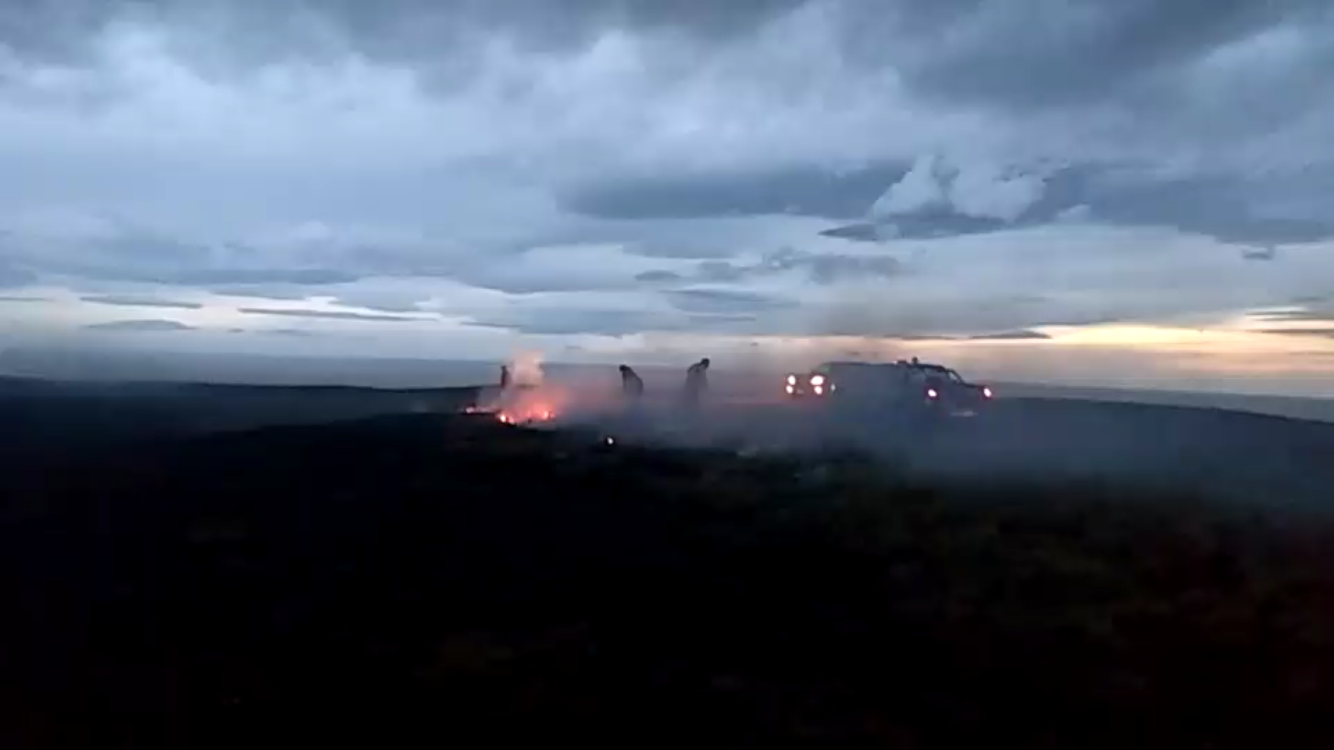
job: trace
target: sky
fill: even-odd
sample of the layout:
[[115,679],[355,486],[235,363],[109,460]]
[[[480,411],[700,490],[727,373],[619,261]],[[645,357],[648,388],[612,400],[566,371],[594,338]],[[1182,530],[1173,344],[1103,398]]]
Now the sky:
[[0,348],[46,344],[98,349],[392,357],[502,358],[521,349],[556,359],[686,362],[704,353],[728,362],[929,356],[995,378],[1334,394],[1334,62],[1334,6],[1323,0],[383,0],[30,0],[0,5]]

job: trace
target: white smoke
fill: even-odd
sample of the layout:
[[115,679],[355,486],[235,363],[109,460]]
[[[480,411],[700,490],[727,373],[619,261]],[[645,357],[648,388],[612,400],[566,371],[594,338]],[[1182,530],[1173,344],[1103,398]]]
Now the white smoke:
[[543,356],[540,352],[520,352],[515,354],[507,364],[511,378],[511,384],[515,386],[538,387],[544,383]]

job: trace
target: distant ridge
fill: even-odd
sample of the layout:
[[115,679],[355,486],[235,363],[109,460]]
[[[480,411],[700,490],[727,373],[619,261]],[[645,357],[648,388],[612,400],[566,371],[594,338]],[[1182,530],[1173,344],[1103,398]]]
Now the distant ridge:
[[[29,348],[0,349],[0,376],[92,382],[139,382],[316,387],[343,386],[388,389],[428,389],[492,384],[498,380],[500,361],[448,359],[290,357],[260,355],[202,354],[148,354],[136,352],[87,351]],[[1088,386],[992,381],[1003,397],[1010,396],[1142,403],[1228,409],[1262,414],[1334,422],[1334,398],[1094,386]],[[735,397],[755,393],[776,375],[753,367],[730,368],[720,361],[710,379],[715,390]],[[609,388],[617,385],[614,362],[603,364],[550,362],[543,366],[553,379],[605,379]],[[676,388],[684,372],[684,362],[680,367],[646,366],[638,368],[652,390]]]
[[1225,393],[1219,392],[1075,386],[1025,383],[997,383],[996,388],[1003,394],[1017,397],[1090,400],[1095,401],[1124,402],[1223,409],[1328,422],[1334,422],[1334,399],[1313,397]]

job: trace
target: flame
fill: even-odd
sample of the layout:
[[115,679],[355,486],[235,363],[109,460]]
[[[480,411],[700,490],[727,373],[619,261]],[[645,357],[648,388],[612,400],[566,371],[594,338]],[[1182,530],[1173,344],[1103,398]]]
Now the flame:
[[560,414],[566,412],[571,398],[568,388],[545,380],[542,370],[540,356],[524,355],[509,363],[512,379],[505,387],[498,389],[484,389],[481,401],[470,408],[466,412],[491,415],[503,424],[520,425],[551,422]]
[[511,406],[504,410],[496,412],[497,420],[506,424],[529,424],[553,421],[557,412],[549,405],[542,403],[522,403]]

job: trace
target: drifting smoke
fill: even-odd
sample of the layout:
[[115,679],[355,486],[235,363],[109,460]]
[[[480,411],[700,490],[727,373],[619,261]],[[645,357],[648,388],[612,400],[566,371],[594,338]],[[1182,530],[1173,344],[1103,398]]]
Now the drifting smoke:
[[500,421],[512,424],[526,424],[550,422],[563,412],[568,399],[563,389],[552,383],[545,376],[542,354],[535,352],[520,352],[504,365],[509,382],[502,381],[501,385],[479,399],[479,403],[473,410],[495,414]]
[[507,365],[510,372],[512,386],[536,388],[542,386],[545,380],[543,365],[543,355],[539,352],[520,352],[513,357]]
[[[1322,425],[1208,408],[1157,405],[1136,396],[1125,404],[1091,393],[1086,396],[1036,389],[998,389],[996,402],[974,417],[948,421],[922,420],[875,397],[874,389],[849,388],[839,401],[819,406],[792,401],[784,392],[785,370],[712,372],[708,390],[698,408],[686,408],[681,397],[686,366],[635,368],[646,384],[641,398],[625,399],[615,365],[576,371],[556,365],[545,371],[540,356],[515,356],[509,389],[490,388],[478,407],[511,424],[590,429],[602,443],[621,447],[635,444],[718,448],[749,456],[768,453],[811,455],[821,460],[851,456],[924,481],[1091,482],[1090,487],[1116,486],[1118,492],[1175,490],[1227,499],[1280,496],[1295,504],[1328,499],[1328,475],[1313,465],[1294,472],[1291,454],[1325,455],[1334,436]],[[1071,484],[1075,496],[1084,492],[1085,484]]]

